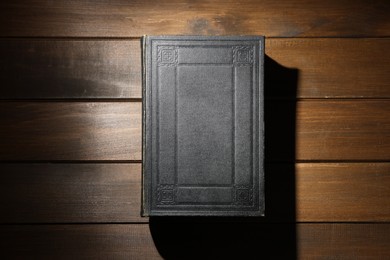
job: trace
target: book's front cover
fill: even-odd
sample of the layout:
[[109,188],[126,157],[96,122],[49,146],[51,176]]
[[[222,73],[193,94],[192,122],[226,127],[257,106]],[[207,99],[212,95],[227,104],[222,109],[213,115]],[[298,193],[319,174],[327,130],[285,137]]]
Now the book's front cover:
[[264,156],[263,81],[264,37],[257,36],[144,36],[143,41],[143,162],[143,197],[142,216],[264,216],[264,181],[263,160]]

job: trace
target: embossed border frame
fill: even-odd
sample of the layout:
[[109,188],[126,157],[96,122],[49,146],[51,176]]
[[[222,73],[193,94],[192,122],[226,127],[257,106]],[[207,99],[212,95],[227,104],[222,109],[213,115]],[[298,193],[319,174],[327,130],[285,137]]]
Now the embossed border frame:
[[[181,40],[188,41],[206,41],[210,40],[215,41],[239,41],[243,40],[250,41],[254,41],[258,42],[259,50],[259,61],[258,82],[259,86],[258,99],[259,132],[258,140],[259,149],[258,153],[259,187],[258,193],[254,195],[259,197],[257,211],[235,211],[225,210],[213,212],[204,212],[200,215],[233,215],[238,216],[243,215],[247,216],[254,215],[258,216],[264,214],[264,168],[263,163],[264,153],[263,149],[264,139],[264,121],[263,108],[264,104],[263,91],[264,84],[262,74],[263,76],[264,64],[264,38],[260,36],[244,36],[239,39],[235,36],[231,37],[227,36],[200,37],[196,36],[183,36]],[[148,139],[148,136],[151,132],[148,126],[151,127],[151,114],[147,112],[151,105],[151,89],[148,89],[150,78],[151,75],[146,72],[144,66],[143,70],[144,74],[144,100],[143,104],[144,108],[144,122],[143,159],[143,182],[149,182],[149,188],[143,190],[143,203],[148,207],[145,211],[146,215],[150,214],[150,210],[154,212],[150,215],[167,215],[166,211],[152,210],[152,204],[150,200],[152,194],[150,194],[152,183],[151,173],[152,161],[151,156],[146,156],[145,152],[147,147],[150,147],[150,135]],[[155,36],[153,37],[147,37],[144,43],[149,42],[150,45],[153,40],[166,40],[179,41],[178,36]],[[173,208],[169,210],[169,215],[196,215],[200,213],[197,209],[195,212],[189,211],[184,212],[180,210],[175,211]],[[143,57],[144,61],[148,63],[150,69],[151,67],[151,61],[150,57],[151,53],[145,52]],[[234,59],[238,66],[246,66],[246,61],[235,56]],[[233,192],[235,199],[237,196],[237,192],[242,190],[239,188],[235,188]],[[249,52],[246,57],[250,60],[253,59],[253,53]],[[168,63],[163,65],[171,66]],[[238,55],[236,51],[233,55]],[[150,124],[145,124],[148,120]],[[152,48],[149,49],[151,52]]]

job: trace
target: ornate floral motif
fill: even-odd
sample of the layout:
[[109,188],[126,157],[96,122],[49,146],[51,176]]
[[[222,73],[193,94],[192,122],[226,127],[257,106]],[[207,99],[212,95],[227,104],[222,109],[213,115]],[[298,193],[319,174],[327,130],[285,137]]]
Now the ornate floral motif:
[[248,206],[253,204],[253,190],[251,187],[247,186],[234,186],[234,204],[239,205],[248,205]]
[[157,188],[157,204],[163,205],[170,204],[175,204],[175,192],[174,185],[159,185]]
[[252,65],[253,61],[253,47],[251,46],[237,46],[233,47],[233,61],[234,65],[241,66],[248,66]]
[[158,66],[176,66],[178,62],[178,53],[176,48],[174,47],[176,46],[158,46],[157,49],[158,50],[157,61]]

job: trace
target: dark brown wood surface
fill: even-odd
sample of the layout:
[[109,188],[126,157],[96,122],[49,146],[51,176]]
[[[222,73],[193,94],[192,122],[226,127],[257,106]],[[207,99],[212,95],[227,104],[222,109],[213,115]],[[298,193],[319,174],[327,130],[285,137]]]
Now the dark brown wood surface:
[[[0,169],[2,181],[0,185],[0,202],[3,212],[0,216],[0,223],[118,223],[147,222],[148,218],[140,218],[141,198],[141,164],[106,163],[92,164],[0,164]],[[296,221],[342,222],[353,221],[371,222],[376,221],[390,221],[390,203],[388,199],[390,195],[390,163],[297,163],[294,172],[289,171],[289,167],[280,167],[276,164],[267,164],[266,169],[269,174],[267,180],[272,183],[267,185],[273,190],[268,195],[267,202],[271,208],[278,207],[273,198],[286,196],[284,182],[291,179],[290,174],[294,174],[295,183],[288,184],[296,186]],[[283,222],[290,221],[289,216],[277,213],[272,216],[266,218],[266,222]]]
[[149,218],[141,218],[140,212],[141,206],[141,164],[128,164],[114,163],[106,164],[100,163],[96,164],[49,164],[0,164],[1,179],[0,186],[0,203],[2,207],[2,213],[0,217],[0,223],[84,223],[147,222]]
[[266,54],[271,58],[283,66],[290,68],[294,68],[298,70],[298,79],[296,96],[299,98],[390,98],[390,89],[389,85],[390,77],[390,52],[386,50],[390,44],[390,38],[317,38],[295,39],[288,38],[286,39],[268,39],[265,46]]
[[[56,39],[22,39],[0,39],[0,80],[8,86],[0,89],[0,99],[137,99],[141,99],[141,45],[139,39],[130,40]],[[390,71],[382,68],[390,68],[390,53],[385,51],[390,43],[390,38],[362,39],[358,38],[352,39],[293,39],[266,39],[266,53],[270,59],[284,67],[297,69],[298,79],[295,90],[288,90],[291,79],[286,77],[278,70],[268,70],[266,98],[332,98],[381,98],[390,97],[390,89],[388,85],[390,78]],[[271,63],[266,60],[266,69]]]
[[298,163],[296,166],[296,218],[298,221],[337,222],[357,222],[390,221],[390,163]]
[[297,232],[297,253],[298,259],[382,259],[386,259],[390,254],[389,224],[340,224],[304,224],[298,225]]
[[[16,0],[0,2],[0,206],[0,259],[30,258],[47,259],[89,258],[94,259],[214,259],[248,259],[264,257],[268,259],[388,259],[390,255],[390,167],[390,50],[390,4],[387,0],[369,1],[332,0],[328,1],[287,0],[199,1],[176,0],[152,1],[135,1]],[[266,35],[265,87],[266,165],[266,219],[239,219],[160,219],[139,217],[141,197],[141,69],[140,36],[145,34],[248,35]]]
[[[188,259],[215,259],[260,258],[266,254],[285,259],[291,259],[296,255],[301,259],[386,259],[390,253],[389,224],[276,224],[268,225],[252,223],[200,223],[191,225],[172,222],[168,224],[160,223],[155,223],[150,228],[148,224],[125,224],[115,225],[111,224],[97,225],[16,225],[1,226],[0,241],[0,257],[52,259],[86,258],[99,259],[163,259],[178,259],[184,257]],[[159,230],[169,232],[173,235],[181,235],[164,241],[164,235],[156,234]],[[296,241],[290,238],[294,236],[296,231]],[[167,244],[171,242],[176,244]]]
[[141,98],[141,70],[140,41],[124,40],[60,39],[0,39],[0,80],[8,86],[0,89],[0,99],[41,99],[54,98],[58,99],[67,98],[83,99],[90,98]]
[[390,8],[388,1],[384,0],[373,1],[369,3],[363,0],[354,1],[342,0],[321,1],[293,0],[274,1],[246,0],[239,1],[229,0],[208,1],[204,0],[198,1],[183,0],[179,1],[167,0],[157,2],[140,0],[136,1],[115,0],[93,1],[62,0],[53,2],[38,0],[32,2],[23,0],[2,1],[0,7],[0,36],[23,36],[120,37],[137,37],[147,34],[207,34],[212,35],[219,34],[258,34],[276,37],[327,36],[353,36],[390,36],[390,26],[388,15]]
[[45,161],[68,160],[141,160],[141,102],[63,102],[1,102],[0,107],[0,160],[36,160]]
[[301,160],[316,160],[320,161],[331,160],[370,160],[374,161],[379,160],[390,160],[390,100],[348,100],[338,101],[324,100],[316,101],[303,101],[297,103],[296,126],[297,139],[296,142],[296,159]]
[[[0,160],[7,161],[24,161],[28,160],[51,161],[75,161],[89,160],[93,161],[108,160],[141,161],[141,102],[1,102],[0,107]],[[349,160],[390,160],[390,100],[335,100],[331,101],[323,100],[297,101],[296,126],[296,136],[295,147],[297,160]],[[267,114],[266,123],[272,131],[268,135],[267,143],[270,147],[267,151],[266,161],[291,161],[292,158],[280,151],[280,139],[284,134],[285,129],[280,127],[280,114],[288,111],[292,101],[269,101],[266,107]]]
[[43,259],[138,259],[161,259],[155,247],[147,224],[128,224],[114,225],[110,224],[98,225],[68,225],[11,225],[1,226],[0,238],[1,258],[28,259],[34,258]]

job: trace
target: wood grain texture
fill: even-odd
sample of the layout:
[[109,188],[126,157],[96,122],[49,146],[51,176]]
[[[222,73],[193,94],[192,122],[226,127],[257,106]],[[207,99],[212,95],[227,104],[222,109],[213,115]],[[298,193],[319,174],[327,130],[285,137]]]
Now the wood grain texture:
[[1,39],[0,44],[0,54],[2,58],[0,62],[0,79],[6,87],[1,88],[0,95],[1,99],[13,98],[30,99],[57,98],[141,98],[141,72],[140,41],[110,40],[67,40],[53,39],[49,40],[39,39]]
[[[141,160],[141,102],[53,102],[2,102],[0,106],[0,160],[6,161],[19,160],[66,160]],[[266,161],[318,160],[390,160],[390,100],[347,100],[335,101],[317,100],[297,102],[296,111],[296,117],[289,101],[273,101],[266,104]],[[295,136],[293,128],[285,128],[281,121],[289,120],[296,123]],[[296,139],[290,140],[284,138],[292,134]],[[290,151],[295,148],[295,155]],[[285,114],[288,118],[280,117]],[[287,145],[291,147],[286,151]]]
[[[288,68],[293,68],[298,70],[298,79],[296,93],[297,98],[390,98],[390,89],[389,85],[390,77],[390,52],[386,50],[390,44],[390,39],[386,38],[380,39],[325,39],[267,39],[265,48],[266,53],[269,57],[281,65]],[[274,85],[280,85],[277,93],[271,93],[275,96],[281,96],[290,92],[281,86],[288,86],[287,78],[280,78],[280,73],[271,71],[264,78],[271,77],[268,82],[275,89]]]
[[207,259],[236,259],[241,257],[245,259],[265,257],[281,257],[285,259],[295,259],[295,253],[301,259],[315,258],[328,259],[386,259],[390,254],[389,224],[283,224],[277,225],[250,223],[168,223],[155,223],[150,226],[143,224],[102,225],[44,225],[0,226],[0,257],[5,258],[17,258],[62,259],[77,258],[108,259],[184,259]]
[[41,160],[45,161],[68,160],[141,160],[141,102],[130,103],[114,102],[109,103],[101,102],[97,103],[83,102],[2,102],[0,106],[0,160]]
[[339,224],[306,224],[298,225],[297,232],[297,253],[298,259],[383,259],[387,259],[390,255],[390,237],[389,239],[390,224]]
[[296,217],[298,221],[314,221],[339,222],[360,221],[364,222],[377,221],[390,221],[390,163],[304,163],[302,164],[296,164]]
[[[2,83],[0,90],[0,223],[9,223],[0,227],[0,259],[81,259],[254,259],[390,259],[389,167],[390,163],[390,58],[388,49],[390,32],[390,2],[385,0],[371,1],[332,0],[328,1],[288,0],[199,1],[181,0],[145,1],[14,0],[0,2],[0,79]],[[232,221],[145,219],[139,217],[141,180],[141,57],[139,37],[145,34],[153,35],[168,34],[224,35],[260,34],[266,36],[266,157],[267,219],[258,221]],[[324,222],[330,223],[294,223],[295,221]],[[31,103],[31,99],[48,100]],[[25,99],[19,103],[10,100]]]
[[149,218],[141,218],[140,214],[141,206],[141,164],[118,164],[111,164],[0,164],[1,179],[0,188],[0,202],[2,206],[0,218],[0,223],[96,223],[101,222],[105,223],[120,222],[146,222]]
[[[0,204],[2,208],[0,218],[1,223],[128,223],[147,222],[148,218],[140,218],[141,200],[141,164],[119,164],[115,163],[105,164],[0,164],[1,179],[0,186]],[[284,222],[305,221],[311,222],[352,221],[390,221],[390,205],[388,199],[390,195],[390,163],[300,163],[295,165],[295,171],[291,170],[290,165],[266,164],[266,189],[266,222]]]
[[297,115],[296,132],[297,136],[296,145],[296,159],[301,160],[390,160],[390,100],[352,100],[338,101],[322,100],[320,101],[297,102]]
[[20,0],[16,1],[2,1],[0,8],[0,36],[57,36],[118,37],[138,37],[145,34],[202,34],[211,35],[234,34],[258,34],[270,37],[333,36],[389,36],[390,30],[390,22],[388,16],[390,9],[388,1],[381,0],[368,3],[362,0],[351,2],[347,0],[315,1],[300,0],[288,1],[255,0],[233,1],[211,1],[168,0],[156,2],[152,1],[126,1],[122,0],[108,1],[73,1],[66,0],[51,2],[40,0],[31,1]]
[[[0,99],[84,99],[106,99],[138,99],[142,98],[141,89],[141,45],[139,39],[130,40],[56,39],[0,39],[0,79],[6,87],[0,88]],[[390,89],[388,85],[390,78],[390,52],[384,51],[390,43],[390,39],[386,38],[364,39],[266,39],[266,53],[269,58],[265,60],[266,98],[345,98],[367,98],[390,97]],[[287,75],[290,68],[296,70],[297,83]],[[276,64],[271,63],[269,59],[273,60]]]
[[2,258],[23,259],[39,258],[40,259],[136,259],[161,259],[154,245],[148,226],[144,224],[116,225],[110,225],[46,225],[0,226],[1,232],[0,231],[1,250],[0,255]]

